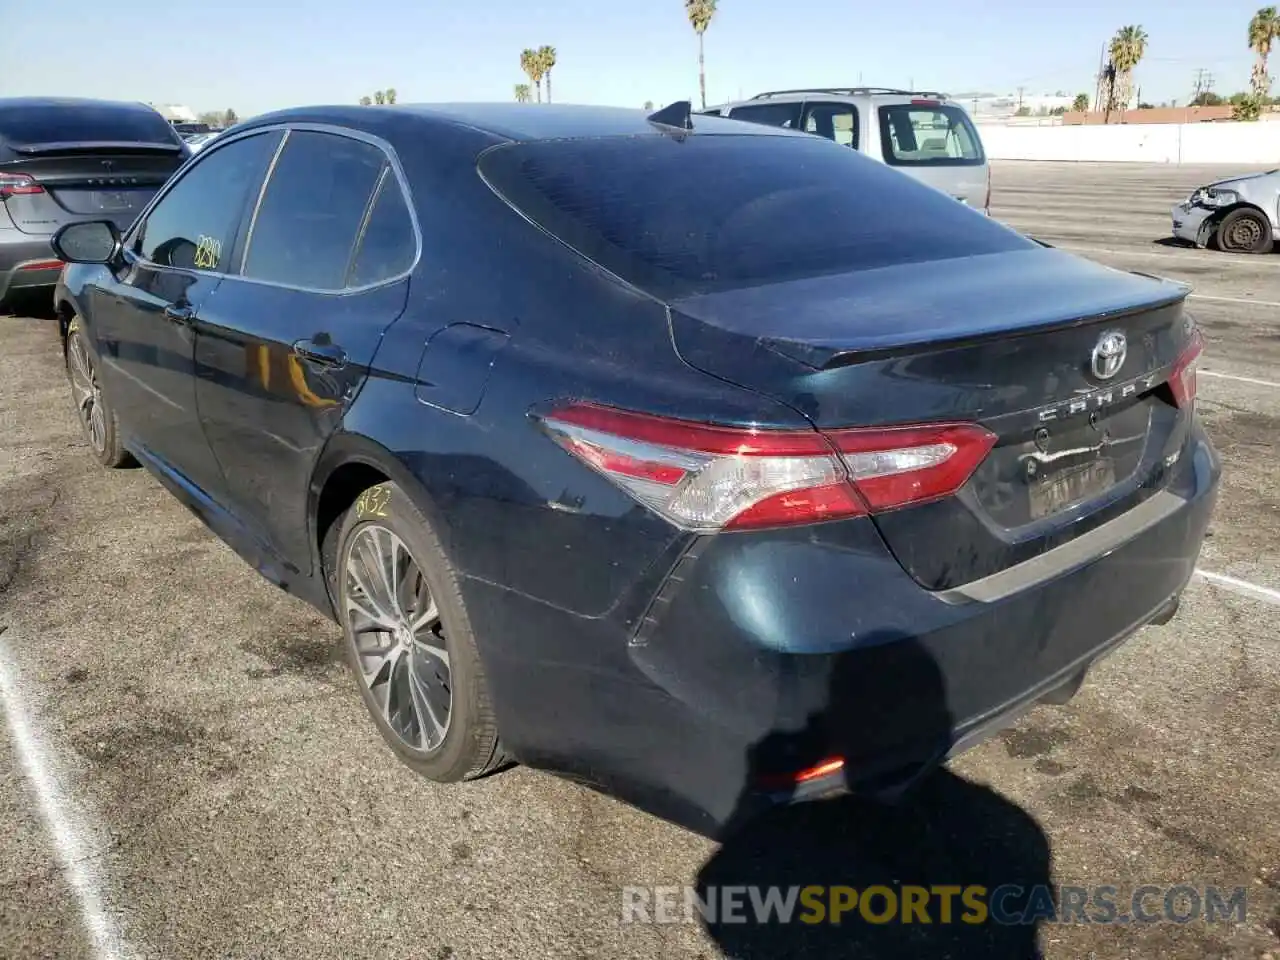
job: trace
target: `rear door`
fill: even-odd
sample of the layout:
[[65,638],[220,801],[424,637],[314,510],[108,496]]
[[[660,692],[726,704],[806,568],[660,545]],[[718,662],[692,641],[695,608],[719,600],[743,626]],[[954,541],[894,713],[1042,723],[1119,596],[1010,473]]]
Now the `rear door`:
[[926,99],[915,99],[910,101],[877,104],[875,122],[878,133],[880,153],[885,163],[979,210],[986,208],[989,181],[987,161],[978,132],[965,111],[959,106]]
[[129,226],[158,190],[190,155],[168,122],[149,109],[116,104],[61,105],[55,101],[29,105],[0,107],[0,187],[8,187],[3,209],[16,230],[33,235],[50,235],[64,223],[93,219],[111,219],[123,230]]
[[407,299],[409,273],[418,256],[418,233],[402,178],[386,145],[346,130],[295,128],[289,131],[257,203],[256,214],[235,254],[236,268],[200,313],[196,359],[199,370],[197,400],[203,428],[226,476],[234,511],[261,533],[277,555],[301,572],[311,571],[306,509],[308,487],[316,459],[362,383],[385,329],[401,315]]

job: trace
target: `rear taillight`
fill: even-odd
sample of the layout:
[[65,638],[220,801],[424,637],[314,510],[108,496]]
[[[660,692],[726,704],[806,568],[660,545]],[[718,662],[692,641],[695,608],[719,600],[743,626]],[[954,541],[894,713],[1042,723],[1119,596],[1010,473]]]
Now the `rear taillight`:
[[1189,344],[1176,361],[1170,375],[1169,383],[1176,405],[1183,408],[1190,408],[1194,403],[1197,391],[1197,365],[1203,350],[1203,342],[1200,332],[1196,329]]
[[25,174],[7,173],[0,173],[0,200],[6,199],[12,196],[41,194],[45,192],[43,187],[30,176]]
[[796,525],[878,512],[951,495],[965,483],[995,442],[995,436],[976,424],[945,424],[884,428],[853,428],[830,431],[733,428],[636,413],[588,403],[570,403],[539,419],[554,441],[678,527],[697,532]]

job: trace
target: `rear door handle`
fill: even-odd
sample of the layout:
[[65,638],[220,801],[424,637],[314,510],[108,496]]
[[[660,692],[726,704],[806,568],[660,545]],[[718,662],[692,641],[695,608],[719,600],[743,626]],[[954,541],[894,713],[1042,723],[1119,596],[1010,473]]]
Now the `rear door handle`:
[[339,346],[335,344],[325,335],[318,335],[313,338],[301,340],[293,344],[293,353],[299,358],[322,366],[333,367],[343,367],[347,361],[346,352]]
[[163,311],[164,317],[172,322],[184,325],[190,324],[193,320],[194,316],[194,310],[188,305],[169,304],[164,307]]

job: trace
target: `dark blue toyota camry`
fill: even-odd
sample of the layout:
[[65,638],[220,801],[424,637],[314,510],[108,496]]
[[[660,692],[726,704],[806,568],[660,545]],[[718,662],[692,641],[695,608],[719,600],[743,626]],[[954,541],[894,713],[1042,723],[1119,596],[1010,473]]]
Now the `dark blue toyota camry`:
[[1041,245],[851,149],[811,135],[686,113],[511,104],[298,109],[259,117],[228,132],[183,166],[122,236],[111,222],[70,224],[54,240],[68,266],[55,293],[72,392],[90,447],[107,467],[138,460],[264,576],[340,622],[352,671],[377,730],[403,761],[433,781],[472,779],[514,761],[558,772],[714,836],[767,807],[847,790],[887,798],[1038,703],[1069,699],[1092,663],[1143,625],[1168,621],[1193,570],[1215,500],[1220,464],[1194,413],[1199,336],[1180,285],[1109,269]]

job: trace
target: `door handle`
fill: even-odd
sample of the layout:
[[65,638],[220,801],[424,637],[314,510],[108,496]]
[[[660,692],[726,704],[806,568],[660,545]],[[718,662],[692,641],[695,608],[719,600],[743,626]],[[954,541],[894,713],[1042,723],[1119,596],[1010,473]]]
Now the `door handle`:
[[333,367],[343,367],[347,361],[347,354],[341,347],[333,343],[327,334],[317,334],[315,337],[298,341],[293,344],[293,353],[299,358],[322,366]]
[[165,318],[175,323],[186,325],[191,323],[194,317],[194,310],[188,305],[169,304],[164,307],[163,312]]

